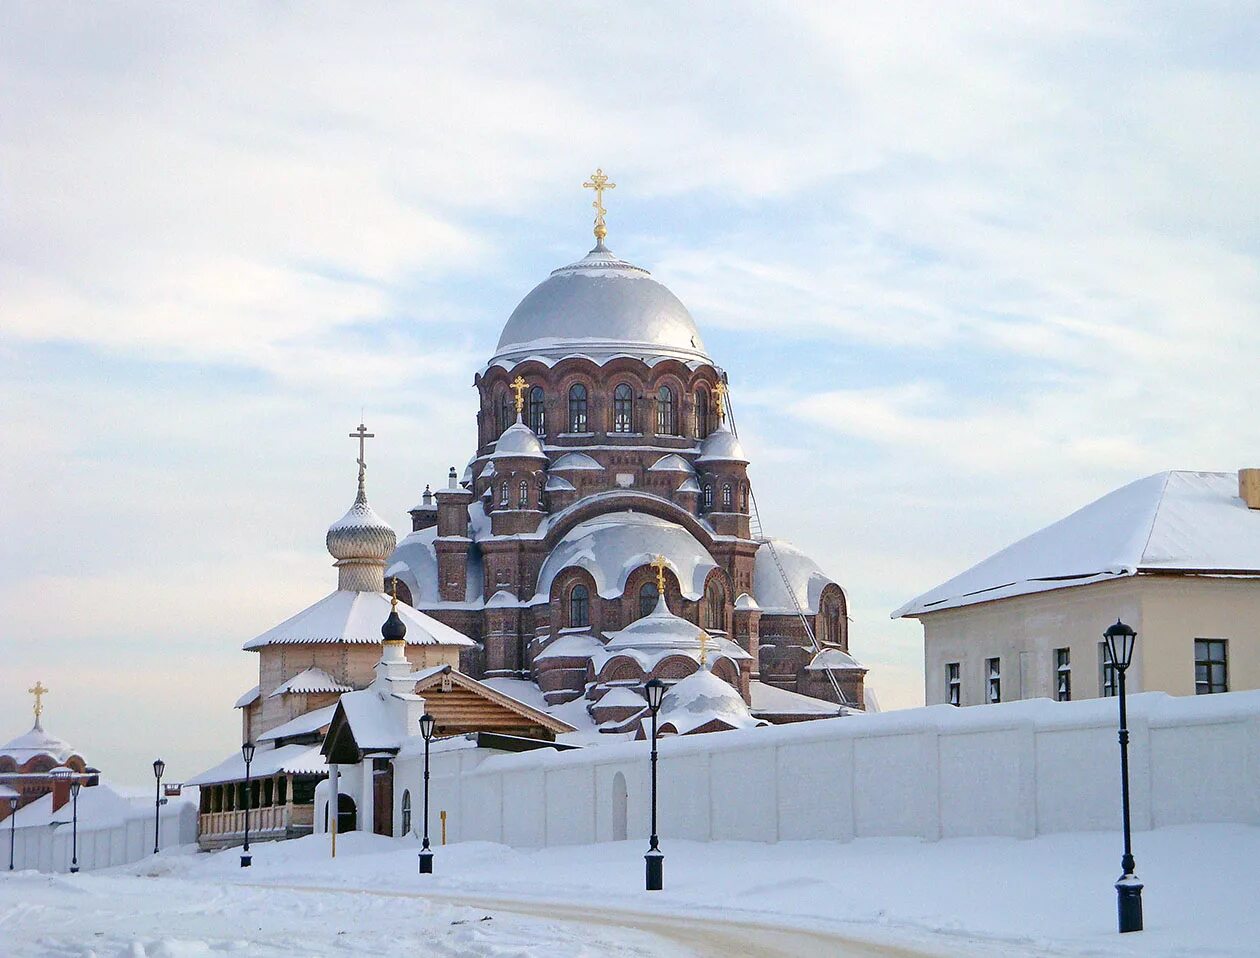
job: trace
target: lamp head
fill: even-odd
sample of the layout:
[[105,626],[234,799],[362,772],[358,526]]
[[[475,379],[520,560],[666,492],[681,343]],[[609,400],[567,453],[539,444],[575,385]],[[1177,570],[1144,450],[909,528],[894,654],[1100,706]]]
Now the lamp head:
[[1103,634],[1112,663],[1119,671],[1125,671],[1130,666],[1136,640],[1136,634],[1134,630],[1119,620],[1109,628]]
[[435,718],[427,712],[420,717],[419,722],[421,734],[425,741],[428,742],[432,739],[436,724]]
[[83,783],[77,779],[72,781],[70,787],[72,795],[76,800]]
[[156,778],[160,780],[164,773],[165,767],[165,762],[159,758],[153,762],[153,770]]
[[241,749],[242,757],[246,764],[252,763],[256,748],[255,744],[251,742],[247,742],[242,745]]
[[20,795],[12,795],[7,798],[8,805],[11,813],[16,812],[17,809],[20,802]]
[[653,714],[657,713],[661,707],[667,687],[665,683],[659,678],[653,678],[645,684],[645,694],[649,708]]

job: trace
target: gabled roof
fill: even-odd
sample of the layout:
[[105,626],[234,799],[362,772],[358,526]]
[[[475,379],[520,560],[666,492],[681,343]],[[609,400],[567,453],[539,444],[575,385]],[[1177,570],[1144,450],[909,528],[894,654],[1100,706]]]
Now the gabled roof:
[[478,696],[504,708],[556,734],[561,734],[576,731],[573,726],[488,685],[446,665],[428,670],[416,685],[416,693],[423,696],[436,708],[441,695],[438,691],[446,678],[454,686],[467,690]]
[[1146,572],[1190,572],[1228,574],[1260,574],[1260,510],[1250,510],[1239,496],[1236,473],[1167,471],[1132,482],[1006,548],[894,611],[893,617],[913,616],[997,599],[1113,580]]
[[[294,744],[275,748],[258,748],[250,767],[251,777],[262,778],[278,773],[305,774],[327,774],[327,768],[318,746]],[[218,765],[187,780],[185,785],[203,785],[244,780],[245,766],[239,749]]]
[[335,678],[323,669],[312,666],[287,680],[269,694],[269,698],[287,694],[333,692],[347,692],[352,691],[354,687],[338,683]]
[[[322,644],[331,643],[378,644],[381,640],[381,627],[392,610],[390,597],[381,592],[338,590],[277,626],[246,643],[243,647],[247,651],[278,644]],[[400,604],[397,611],[407,626],[407,645],[435,645],[470,646],[474,644],[470,639],[446,625],[406,605]]]
[[326,727],[331,721],[336,709],[336,703],[307,712],[257,737],[259,742],[275,741],[281,739],[310,734]]

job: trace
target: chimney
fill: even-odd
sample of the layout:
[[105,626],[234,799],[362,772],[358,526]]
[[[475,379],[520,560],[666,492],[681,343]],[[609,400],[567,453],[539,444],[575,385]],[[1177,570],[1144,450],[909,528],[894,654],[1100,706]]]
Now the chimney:
[[1260,510],[1260,468],[1247,468],[1238,470],[1239,494],[1248,508]]

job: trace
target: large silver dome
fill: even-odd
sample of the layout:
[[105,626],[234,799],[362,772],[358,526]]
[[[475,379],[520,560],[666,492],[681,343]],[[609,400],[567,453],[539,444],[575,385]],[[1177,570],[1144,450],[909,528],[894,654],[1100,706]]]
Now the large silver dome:
[[617,354],[631,354],[645,358],[670,357],[690,361],[710,361],[693,318],[674,294],[651,277],[648,271],[618,258],[600,244],[580,261],[556,270],[524,298],[510,316],[491,361],[517,361],[532,356],[555,360],[567,355],[584,354],[598,360]]

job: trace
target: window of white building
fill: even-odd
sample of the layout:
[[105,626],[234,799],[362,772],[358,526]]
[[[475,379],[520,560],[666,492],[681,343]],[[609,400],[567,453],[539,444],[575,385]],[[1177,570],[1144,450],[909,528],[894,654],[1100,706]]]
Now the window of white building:
[[1105,697],[1115,697],[1118,693],[1118,683],[1117,672],[1111,660],[1109,651],[1106,643],[1102,642],[1099,646],[1100,678],[1100,696]]
[[1071,701],[1071,678],[1070,649],[1066,648],[1055,649],[1056,685],[1056,697],[1058,701]]
[[1228,691],[1227,659],[1227,641],[1218,639],[1195,639],[1195,682],[1196,694],[1214,694]]
[[954,662],[945,665],[946,675],[947,700],[950,705],[961,706],[961,692],[960,663]]
[[1001,658],[988,658],[987,663],[987,686],[989,703],[994,704],[1001,702]]

